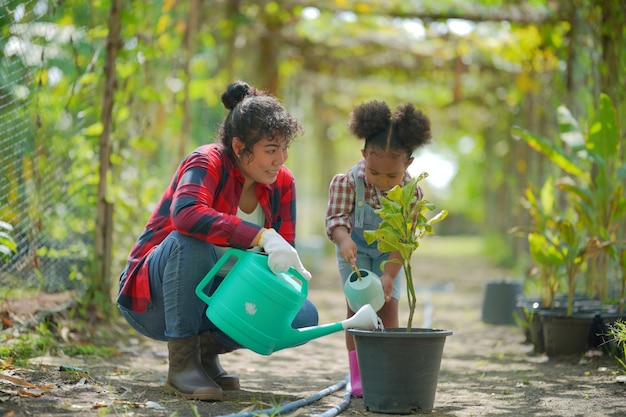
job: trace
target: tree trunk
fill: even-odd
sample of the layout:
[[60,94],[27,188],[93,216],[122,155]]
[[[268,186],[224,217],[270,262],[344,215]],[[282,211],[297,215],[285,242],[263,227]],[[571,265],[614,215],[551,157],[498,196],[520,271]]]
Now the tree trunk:
[[185,59],[183,67],[183,72],[185,76],[183,106],[183,119],[181,129],[181,134],[178,152],[178,159],[181,160],[187,154],[187,145],[190,135],[192,120],[192,112],[189,86],[191,82],[191,75],[190,64],[195,52],[195,45],[198,23],[198,17],[200,14],[200,5],[199,0],[190,0],[189,9],[187,20],[187,24],[185,36]]
[[111,149],[110,136],[112,121],[112,110],[114,102],[114,93],[116,88],[115,63],[120,44],[120,21],[122,5],[121,0],[113,0],[111,4],[111,11],[109,19],[109,32],[107,40],[105,68],[105,81],[101,119],[103,129],[99,142],[99,176],[95,239],[94,245],[96,270],[91,277],[87,302],[100,311],[107,311],[111,302],[111,288],[112,236],[113,212],[113,204],[107,201],[107,177],[111,167],[110,159]]

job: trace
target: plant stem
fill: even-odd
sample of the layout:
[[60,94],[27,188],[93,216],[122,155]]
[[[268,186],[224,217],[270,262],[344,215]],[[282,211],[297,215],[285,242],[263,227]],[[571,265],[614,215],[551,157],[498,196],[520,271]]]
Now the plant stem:
[[406,279],[407,289],[407,294],[409,309],[409,315],[407,323],[407,327],[406,331],[410,332],[412,328],[412,323],[416,305],[416,297],[414,285],[412,277],[412,273],[410,259],[403,262],[403,267]]

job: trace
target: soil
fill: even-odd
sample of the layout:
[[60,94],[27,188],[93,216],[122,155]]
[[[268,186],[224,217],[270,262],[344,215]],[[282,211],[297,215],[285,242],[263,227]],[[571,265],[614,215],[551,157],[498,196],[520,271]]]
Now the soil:
[[[335,415],[345,398],[343,385],[348,369],[343,333],[339,332],[313,340],[301,346],[283,350],[266,357],[244,349],[221,356],[221,362],[227,370],[240,376],[241,391],[224,391],[223,402],[190,401],[165,393],[162,388],[167,372],[167,345],[135,335],[122,321],[94,332],[83,328],[84,336],[93,335],[92,343],[100,343],[103,331],[114,337],[115,356],[106,358],[46,356],[32,359],[27,366],[16,366],[7,358],[0,358],[0,417],[35,416],[190,416],[262,415],[261,410],[275,408],[285,403],[299,401],[301,408],[289,408],[288,416]],[[475,256],[440,256],[418,253],[413,260],[418,274],[420,295],[415,324],[452,330],[454,334],[446,339],[433,416],[586,416],[626,416],[626,387],[620,380],[625,371],[614,359],[597,350],[570,357],[551,358],[533,353],[533,346],[527,343],[522,330],[514,325],[494,325],[481,322],[482,297],[486,282],[509,277],[510,272],[493,266],[486,259]],[[319,307],[321,324],[335,322],[344,319],[345,305],[333,260],[329,259],[314,270],[309,297]],[[36,302],[21,302],[0,303],[5,322],[28,323],[35,314]],[[381,416],[366,410],[362,399],[353,398],[339,414],[345,416]],[[56,301],[46,297],[47,308],[67,304],[68,293],[61,293]],[[59,344],[72,337],[65,327],[59,326]],[[28,332],[16,326],[3,331]],[[400,319],[407,316],[402,309]]]

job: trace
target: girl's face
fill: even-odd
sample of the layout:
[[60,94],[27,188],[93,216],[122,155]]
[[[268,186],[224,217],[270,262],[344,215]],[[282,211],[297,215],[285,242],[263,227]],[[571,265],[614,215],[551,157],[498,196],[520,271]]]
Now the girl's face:
[[[280,169],[288,158],[288,143],[285,139],[275,138],[272,141],[267,138],[263,138],[254,145],[251,154],[245,154],[238,160],[241,171],[243,175],[247,180],[251,180],[258,183],[271,184],[275,182]],[[237,156],[243,149],[243,144],[237,137],[233,142],[235,153]]]
[[369,149],[361,151],[365,161],[365,175],[368,182],[373,185],[379,190],[384,192],[388,191],[395,186],[400,184],[403,178],[405,172],[413,160],[413,156],[407,159],[405,153],[401,152],[392,152],[379,149]]

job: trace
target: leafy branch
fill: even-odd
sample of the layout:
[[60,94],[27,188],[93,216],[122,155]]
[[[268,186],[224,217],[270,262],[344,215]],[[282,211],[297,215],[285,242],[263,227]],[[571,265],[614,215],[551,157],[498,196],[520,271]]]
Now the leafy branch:
[[416,297],[411,265],[412,256],[419,246],[422,238],[429,234],[433,234],[433,225],[445,219],[449,213],[444,209],[430,219],[426,217],[425,213],[435,209],[434,204],[427,200],[417,198],[415,192],[419,182],[428,176],[428,172],[424,172],[403,186],[395,186],[381,200],[382,207],[374,211],[381,216],[381,221],[377,229],[363,232],[368,245],[376,241],[378,250],[384,253],[399,252],[400,259],[391,259],[382,264],[382,269],[389,262],[401,263],[403,268],[406,281],[407,293],[409,308],[409,315],[407,325],[407,332],[411,331],[413,318],[416,305]]

